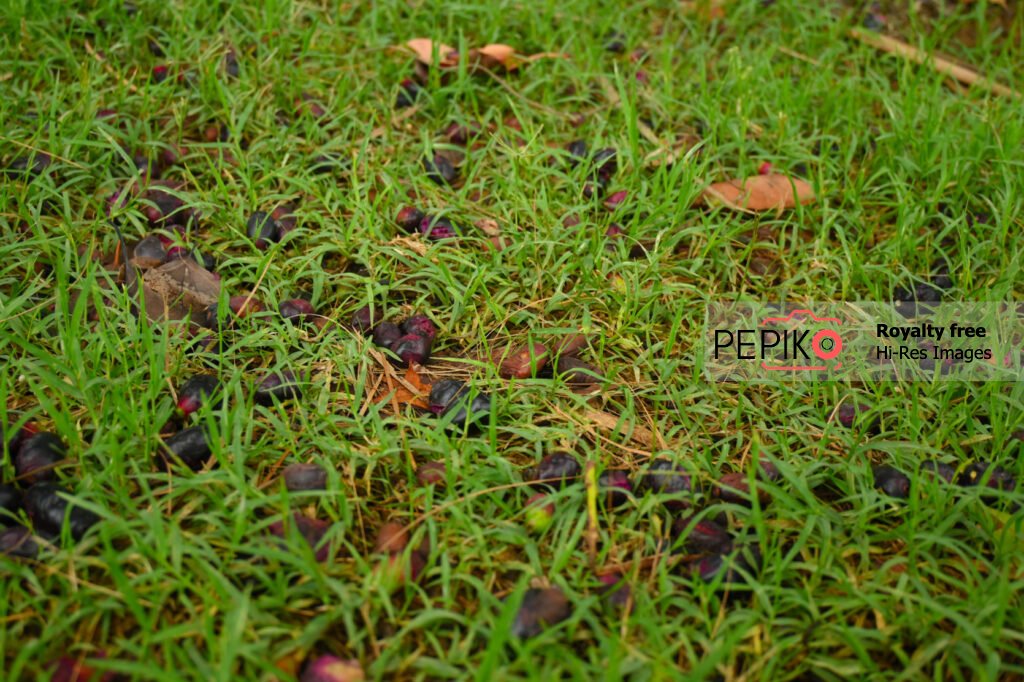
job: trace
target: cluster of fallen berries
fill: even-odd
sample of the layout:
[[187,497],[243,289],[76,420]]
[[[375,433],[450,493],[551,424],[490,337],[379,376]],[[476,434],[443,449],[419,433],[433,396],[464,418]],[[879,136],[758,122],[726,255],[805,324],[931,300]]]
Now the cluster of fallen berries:
[[[955,483],[963,487],[972,487],[983,486],[994,491],[1011,492],[1017,490],[1017,483],[1013,475],[1001,467],[985,462],[973,462],[958,473],[953,466],[934,460],[927,460],[918,465],[918,472],[928,475],[949,484]],[[878,465],[873,468],[873,478],[875,487],[893,497],[904,499],[909,498],[912,480],[910,476],[890,465]],[[990,496],[986,496],[982,499],[997,499]]]
[[[69,534],[75,540],[80,540],[90,528],[100,521],[101,517],[67,499],[73,493],[59,484],[59,469],[69,462],[66,444],[53,433],[37,431],[34,425],[27,424],[19,429],[7,443],[16,474],[14,485],[0,482],[0,553],[26,558],[34,558],[40,549],[32,537],[37,536],[53,542],[60,537],[66,521]],[[25,524],[20,514],[23,509],[30,524]],[[6,438],[6,434],[0,433],[0,438]]]
[[376,345],[389,350],[407,366],[426,363],[430,356],[437,333],[437,328],[431,320],[424,315],[413,315],[399,324],[386,320],[377,321],[370,306],[366,306],[356,311],[352,319],[352,327],[363,334],[368,332]]

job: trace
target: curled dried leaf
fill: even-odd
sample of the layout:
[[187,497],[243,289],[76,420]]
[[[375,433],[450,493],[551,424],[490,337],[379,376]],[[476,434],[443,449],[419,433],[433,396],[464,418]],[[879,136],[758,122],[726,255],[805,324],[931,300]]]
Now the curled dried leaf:
[[434,64],[434,50],[436,44],[437,56],[440,64],[444,64],[457,51],[453,48],[441,43],[435,43],[431,40],[426,38],[418,38],[407,41],[404,45],[414,52],[418,61],[426,65],[430,65]]
[[806,181],[780,174],[768,174],[755,176],[742,180],[733,180],[711,184],[703,191],[704,198],[711,204],[718,203],[735,210],[748,211],[763,211],[780,210],[810,203],[816,198],[813,189]]

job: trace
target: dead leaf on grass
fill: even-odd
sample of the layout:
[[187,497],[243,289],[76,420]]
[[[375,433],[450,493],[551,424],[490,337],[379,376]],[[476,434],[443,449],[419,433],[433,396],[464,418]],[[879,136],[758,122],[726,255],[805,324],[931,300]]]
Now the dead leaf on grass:
[[398,383],[394,390],[394,396],[387,388],[376,397],[375,403],[394,401],[398,406],[409,405],[425,410],[429,409],[428,397],[430,392],[430,384],[424,382],[418,372],[413,367],[409,367],[403,377],[404,381]]
[[147,315],[152,321],[167,320],[171,321],[180,320],[190,315],[194,319],[205,314],[205,310],[218,301],[220,289],[220,281],[215,275],[188,258],[179,258],[163,266],[146,271],[142,278],[143,293]]
[[713,183],[704,189],[703,198],[710,204],[720,204],[735,210],[755,212],[781,210],[813,202],[816,197],[810,184],[803,180],[780,174],[756,175],[747,179]]

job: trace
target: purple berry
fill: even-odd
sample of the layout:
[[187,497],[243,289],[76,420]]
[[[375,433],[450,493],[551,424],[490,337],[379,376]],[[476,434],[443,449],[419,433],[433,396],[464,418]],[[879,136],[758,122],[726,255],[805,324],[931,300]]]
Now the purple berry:
[[46,432],[41,432],[27,439],[18,450],[14,458],[15,471],[19,479],[29,485],[45,481],[52,481],[56,479],[56,469],[67,458],[66,445],[54,434]]
[[403,322],[401,326],[401,331],[405,334],[414,334],[428,339],[432,341],[436,338],[437,329],[433,322],[425,315],[414,315]]
[[716,522],[706,519],[699,520],[694,517],[685,517],[674,520],[672,527],[673,541],[689,553],[709,553],[726,554],[732,551],[733,545],[732,538],[727,529]]
[[279,240],[280,234],[280,227],[277,222],[267,213],[263,211],[256,211],[249,218],[247,222],[247,233],[250,239],[252,239],[257,249],[264,250],[268,248],[270,244]]
[[598,478],[598,485],[602,494],[600,498],[610,507],[618,507],[628,503],[632,498],[632,484],[629,478],[627,469],[605,469]]
[[620,190],[610,195],[604,200],[603,205],[607,210],[612,211],[619,207],[628,197],[628,192],[624,190]]
[[326,561],[330,554],[330,544],[323,541],[331,525],[328,521],[308,517],[295,511],[288,521],[275,521],[269,527],[269,532],[276,537],[286,539],[293,525],[315,554],[315,558],[319,562]]
[[565,452],[556,452],[543,457],[537,465],[526,472],[527,480],[531,481],[534,487],[543,489],[549,487],[558,488],[575,481],[582,474],[582,468],[577,458],[572,454]]
[[361,682],[365,681],[365,675],[358,661],[353,659],[344,660],[332,655],[323,655],[309,662],[304,669],[298,682]]
[[80,540],[91,527],[101,520],[97,515],[66,500],[62,495],[71,494],[67,490],[52,483],[39,483],[28,489],[24,497],[24,506],[37,531],[41,534],[55,537],[60,534],[66,518],[70,533],[75,540]]
[[1015,479],[1009,472],[1000,467],[983,462],[974,462],[958,476],[957,483],[962,486],[969,487],[983,485],[993,490],[1012,491],[1016,488]]
[[369,305],[360,308],[353,313],[351,324],[356,331],[363,332],[369,331],[373,328],[375,323],[373,311]]
[[395,108],[405,108],[413,105],[422,90],[419,84],[408,78],[401,81],[399,85],[400,89],[396,99]]
[[316,311],[310,302],[303,299],[290,299],[281,302],[279,305],[279,312],[282,318],[291,321],[298,321],[310,319],[316,315]]
[[403,363],[409,366],[413,364],[425,364],[429,358],[431,353],[432,341],[431,339],[412,334],[406,334],[395,341],[391,344],[390,349],[393,353],[401,359]]
[[565,594],[559,588],[533,588],[526,591],[511,627],[512,636],[523,639],[534,637],[542,632],[547,627],[555,625],[569,618],[573,610]]
[[216,395],[220,385],[217,377],[210,374],[198,374],[188,379],[179,389],[177,407],[179,411],[184,417],[198,410],[204,402],[208,401],[211,397]]
[[654,461],[640,478],[638,489],[658,494],[673,496],[674,499],[666,500],[665,505],[670,508],[685,508],[690,506],[689,496],[694,492],[694,485],[691,476],[686,469],[667,459],[659,459]]
[[21,525],[13,525],[7,529],[0,525],[0,555],[6,555],[15,557],[31,559],[37,556],[39,548],[33,539],[31,530]]
[[860,414],[867,412],[871,408],[867,405],[848,401],[841,404],[836,415],[839,422],[845,427],[852,428],[857,421]]
[[598,578],[602,584],[601,593],[608,604],[617,609],[627,611],[632,609],[632,592],[631,587],[622,574],[617,572],[612,572],[599,575]]
[[458,179],[458,171],[449,159],[438,152],[431,157],[423,157],[423,166],[430,180],[439,185],[451,185]]
[[401,209],[397,215],[395,221],[402,230],[408,233],[413,233],[418,231],[423,220],[427,216],[417,208],[406,206]]
[[491,401],[489,395],[482,393],[470,396],[470,387],[460,381],[454,380],[441,380],[432,385],[429,397],[429,410],[439,416],[450,418],[450,428],[461,431],[471,427],[480,427],[485,426],[489,423],[491,408]]
[[0,484],[0,528],[15,523],[18,512],[22,505],[22,493],[16,488],[7,484]]
[[701,559],[694,567],[694,574],[705,582],[712,582],[721,578],[721,586],[730,587],[748,583],[746,575],[753,575],[759,570],[761,562],[761,553],[756,544],[749,544],[727,554],[712,554]]
[[301,382],[291,370],[281,370],[274,372],[270,372],[260,381],[255,390],[255,400],[262,405],[272,405],[276,401],[282,401],[299,399],[302,395]]
[[375,344],[381,347],[389,348],[391,346],[403,336],[402,330],[394,323],[387,321],[383,321],[372,328],[372,337]]
[[614,176],[618,169],[617,162],[617,153],[615,149],[611,148],[604,148],[597,151],[592,158],[592,164],[596,178],[602,181],[606,182]]
[[903,499],[909,497],[910,481],[908,476],[894,468],[888,465],[881,465],[874,468],[874,486],[890,496]]
[[427,239],[436,240],[454,238],[458,236],[458,230],[451,221],[443,217],[425,216],[420,223],[420,231]]
[[169,468],[179,461],[193,471],[198,471],[204,467],[211,457],[212,453],[205,429],[201,426],[195,426],[183,430],[173,435],[165,441],[159,453],[160,462],[163,468]]
[[430,462],[426,462],[418,466],[416,470],[416,478],[420,485],[424,486],[435,485],[443,486],[446,482],[446,467],[443,462],[435,461]]
[[319,465],[312,463],[297,463],[290,465],[283,470],[282,476],[286,489],[291,492],[319,490],[326,490],[328,477],[326,470]]
[[919,471],[935,476],[943,480],[947,483],[953,483],[956,476],[956,469],[948,464],[934,460],[926,460],[920,464]]
[[43,173],[52,164],[52,157],[48,154],[41,152],[36,152],[28,155],[15,158],[10,162],[4,170],[4,174],[8,177],[14,177],[21,176],[27,179],[32,179]]

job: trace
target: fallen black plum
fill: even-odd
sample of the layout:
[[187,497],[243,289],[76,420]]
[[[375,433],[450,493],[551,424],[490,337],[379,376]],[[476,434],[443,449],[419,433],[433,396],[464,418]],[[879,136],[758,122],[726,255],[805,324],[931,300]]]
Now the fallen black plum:
[[53,483],[46,482],[34,485],[26,491],[24,498],[24,506],[36,529],[41,535],[55,537],[60,534],[66,515],[69,530],[74,540],[80,540],[90,528],[100,521],[100,517],[92,512],[69,502],[63,495],[71,495],[69,491]]

